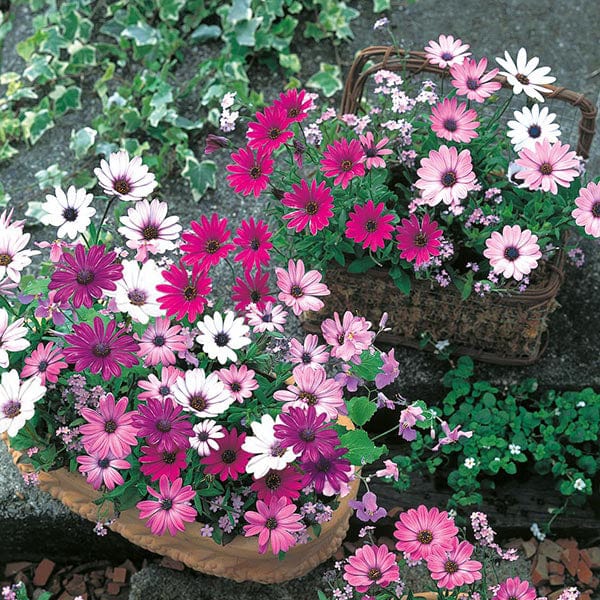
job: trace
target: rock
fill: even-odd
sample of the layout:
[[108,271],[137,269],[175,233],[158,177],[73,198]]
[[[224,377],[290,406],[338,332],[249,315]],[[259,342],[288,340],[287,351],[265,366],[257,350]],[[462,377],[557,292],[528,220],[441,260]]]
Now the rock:
[[44,558],[36,568],[34,573],[33,584],[38,587],[43,587],[48,581],[53,570],[54,570],[55,564],[54,562],[46,558]]

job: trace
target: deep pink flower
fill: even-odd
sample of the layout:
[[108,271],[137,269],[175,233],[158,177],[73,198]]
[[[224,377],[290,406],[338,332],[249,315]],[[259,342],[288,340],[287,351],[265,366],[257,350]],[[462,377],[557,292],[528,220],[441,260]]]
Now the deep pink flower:
[[438,137],[451,141],[467,143],[478,136],[476,129],[480,124],[477,120],[477,112],[473,109],[467,109],[466,103],[459,104],[455,96],[451,99],[447,98],[432,107],[432,113],[430,116],[432,123],[432,129]]
[[24,360],[25,364],[21,373],[21,380],[37,374],[41,379],[41,384],[45,385],[47,381],[52,383],[56,383],[61,371],[68,366],[64,359],[65,358],[60,347],[54,347],[54,343],[50,342],[44,345],[41,341],[35,350]]
[[292,192],[286,192],[281,200],[282,204],[295,210],[283,216],[285,220],[289,219],[288,228],[294,228],[297,233],[303,230],[308,225],[310,233],[314,235],[328,225],[333,213],[333,197],[329,188],[323,180],[319,185],[313,178],[309,188],[307,181],[302,179],[300,184],[292,184]]
[[463,541],[459,543],[458,539],[454,536],[450,549],[445,550],[439,546],[433,547],[431,552],[427,558],[427,566],[433,579],[437,581],[438,587],[449,590],[469,584],[482,578],[481,570],[482,568],[482,562],[470,559],[474,548],[468,541]]
[[443,421],[441,425],[443,430],[445,434],[445,437],[440,439],[438,443],[432,450],[437,451],[441,446],[457,442],[461,437],[471,438],[473,434],[473,431],[464,432],[460,431],[461,425],[456,426],[452,431],[447,422]]
[[268,228],[267,224],[261,220],[255,223],[254,218],[250,217],[248,221],[243,220],[236,233],[237,237],[232,240],[236,244],[240,250],[235,256],[234,261],[241,261],[245,270],[250,270],[256,267],[257,269],[264,265],[268,265],[270,258],[270,254],[273,244],[269,241],[272,235]]
[[362,248],[374,251],[385,246],[385,241],[391,239],[394,227],[391,223],[394,219],[394,215],[390,214],[382,214],[385,207],[385,203],[374,204],[372,200],[368,200],[366,204],[362,206],[358,204],[354,205],[352,212],[350,212],[345,233],[346,237],[358,243],[362,243]]
[[347,448],[338,448],[328,453],[319,455],[315,460],[303,460],[301,464],[303,471],[309,476],[310,480],[314,485],[317,493],[324,493],[324,487],[329,486],[331,491],[335,494],[339,493],[343,485],[349,481],[349,471],[351,467],[349,460],[341,457],[347,453]]
[[215,134],[210,133],[206,136],[205,143],[204,154],[211,154],[229,145],[229,141],[227,137],[215,135]]
[[345,311],[344,315],[341,321],[337,310],[334,314],[334,319],[327,319],[322,322],[321,327],[322,335],[325,340],[331,347],[331,356],[338,358],[346,362],[351,361],[356,362],[360,362],[360,355],[363,350],[369,349],[375,336],[375,332],[370,331],[371,323],[363,317],[355,316],[349,311]]
[[389,140],[387,137],[383,137],[376,145],[375,143],[373,133],[369,131],[364,134],[359,136],[359,140],[363,148],[366,157],[365,164],[367,169],[376,168],[385,168],[386,164],[383,157],[394,152],[390,149],[385,147]]
[[450,69],[450,74],[452,78],[452,85],[455,86],[458,95],[466,95],[468,99],[481,103],[490,96],[502,87],[501,83],[497,81],[492,81],[499,71],[498,67],[493,69],[487,73],[484,73],[487,66],[487,60],[484,56],[479,62],[471,59],[465,59],[462,63],[458,64],[452,65]]
[[275,106],[267,106],[262,113],[258,111],[255,115],[257,122],[249,122],[247,131],[248,147],[254,150],[258,150],[263,149],[266,153],[270,154],[275,150],[292,138],[294,134],[288,128],[292,121],[287,117],[287,111]]
[[469,44],[463,44],[461,39],[456,39],[451,35],[440,34],[438,41],[430,40],[429,45],[424,48],[426,56],[430,63],[437,65],[443,68],[457,64],[461,64],[468,55],[472,54],[468,50]]
[[232,299],[235,303],[235,310],[240,311],[246,310],[250,304],[254,304],[262,310],[267,302],[275,302],[275,297],[270,295],[269,288],[269,273],[262,273],[259,268],[253,274],[248,271],[244,272],[244,278],[236,277],[236,285],[232,285]]
[[80,465],[78,469],[82,474],[86,475],[87,481],[96,491],[104,484],[108,490],[113,490],[115,487],[124,483],[123,475],[116,469],[130,469],[131,465],[125,460],[116,458],[109,453],[105,458],[96,453],[90,453],[90,455],[85,455],[77,456],[77,462]]
[[401,514],[395,525],[394,537],[398,540],[395,546],[397,550],[408,554],[411,560],[427,559],[434,549],[447,550],[452,549],[458,530],[446,511],[440,511],[435,507],[429,510],[423,504],[416,509],[411,509]]
[[234,162],[234,165],[229,165],[225,168],[231,173],[227,176],[227,180],[236,193],[242,193],[242,195],[247,196],[252,192],[257,199],[261,193],[269,185],[269,175],[272,173],[274,161],[268,152],[263,149],[259,149],[255,155],[253,151],[247,148],[241,148],[238,153],[232,153],[231,157]]
[[257,380],[254,377],[256,373],[243,364],[238,368],[235,364],[231,364],[228,368],[223,368],[217,371],[219,378],[224,385],[226,389],[237,402],[242,403],[248,398],[252,397],[252,392],[259,387]]
[[177,360],[174,353],[185,352],[187,348],[186,342],[184,336],[180,334],[181,326],[177,325],[172,326],[169,317],[165,317],[156,319],[155,323],[148,326],[141,338],[135,334],[135,339],[140,342],[139,356],[144,359],[144,366],[154,366],[160,364],[165,366],[174,365]]
[[438,228],[438,223],[435,221],[431,221],[428,214],[424,215],[421,224],[415,214],[411,214],[409,219],[402,219],[402,224],[398,226],[396,239],[398,249],[402,251],[400,257],[410,262],[414,260],[417,267],[427,262],[434,256],[438,256],[440,253],[442,230]]
[[121,279],[123,268],[121,264],[115,263],[116,253],[112,252],[105,253],[105,245],[93,245],[87,253],[83,244],[78,244],[75,248],[74,254],[65,252],[56,267],[48,286],[48,290],[56,290],[55,297],[55,302],[68,301],[72,298],[73,306],[77,308],[84,306],[91,309],[94,299],[103,298],[105,291],[115,291],[117,286],[115,282]]
[[329,360],[329,353],[326,345],[319,345],[319,339],[317,335],[312,334],[308,334],[302,344],[297,339],[292,338],[290,342],[289,353],[289,360],[294,364],[298,364],[311,367],[311,368],[318,369]]
[[207,456],[201,459],[201,463],[205,466],[205,472],[214,475],[218,475],[221,481],[225,481],[229,477],[234,480],[237,480],[240,474],[244,473],[247,464],[252,455],[241,448],[246,438],[246,433],[242,433],[238,435],[237,428],[232,428],[229,432],[225,432],[225,436],[218,441],[219,449],[213,451]]
[[341,184],[342,189],[346,189],[351,179],[364,176],[365,172],[365,167],[364,163],[366,158],[363,148],[358,140],[353,139],[349,142],[344,138],[335,141],[327,147],[323,154],[323,158],[320,162],[323,174],[327,177],[335,177],[334,181],[334,185]]
[[283,470],[275,470],[271,469],[264,477],[255,480],[250,488],[257,493],[258,499],[268,503],[273,499],[287,498],[290,502],[300,497],[300,491],[305,485],[305,476],[292,466],[288,465]]
[[515,577],[513,578],[508,578],[502,583],[492,599],[493,600],[535,600],[537,596],[537,593],[534,587],[530,585],[528,581],[521,581],[519,577]]
[[578,225],[583,227],[586,233],[596,238],[600,237],[600,184],[591,182],[585,187],[580,189],[579,194],[575,201],[577,208],[572,211],[572,215]]
[[381,357],[383,361],[381,372],[376,375],[375,380],[375,384],[378,389],[381,389],[389,385],[395,381],[399,375],[399,364],[394,355],[395,349],[391,348],[388,353],[381,353]]
[[82,371],[86,369],[95,374],[100,373],[105,380],[121,376],[122,367],[129,368],[138,364],[137,354],[139,347],[132,337],[122,329],[117,329],[117,322],[113,320],[109,321],[105,328],[104,323],[100,317],[94,317],[93,328],[86,323],[79,323],[72,326],[73,333],[65,336],[65,341],[71,345],[64,349],[64,355],[67,362],[75,364],[76,371]]
[[312,270],[305,272],[305,267],[302,259],[295,262],[289,259],[287,271],[279,267],[275,269],[277,277],[277,285],[281,291],[278,295],[278,299],[290,307],[297,316],[306,311],[318,311],[325,305],[317,296],[329,295],[330,291],[325,284],[321,283],[322,276],[318,271]]
[[[187,468],[186,452],[185,448],[174,448],[171,450],[159,450],[154,446],[142,446],[142,455],[139,457],[140,469],[143,474],[150,477],[152,481],[156,481],[165,475],[171,482],[179,477],[181,470]],[[185,441],[189,444],[189,439]]]
[[391,460],[387,458],[384,462],[384,468],[375,472],[376,477],[392,477],[397,482],[399,477],[399,472],[398,465]]
[[280,551],[287,551],[296,544],[296,539],[293,534],[305,528],[301,522],[302,516],[296,512],[296,506],[292,503],[288,503],[287,498],[283,497],[278,499],[273,499],[267,504],[259,499],[256,505],[257,511],[246,511],[244,517],[248,524],[244,526],[244,533],[246,537],[258,535],[259,553],[264,554],[270,541],[273,554],[278,555]]
[[379,546],[366,545],[357,549],[354,554],[348,558],[347,563],[344,567],[344,573],[343,578],[360,593],[367,592],[371,585],[375,584],[386,588],[389,584],[398,580],[400,576],[395,554],[389,551],[386,545],[383,544]]
[[146,525],[151,529],[152,535],[162,535],[168,530],[173,537],[179,531],[184,531],[186,522],[194,522],[198,511],[190,504],[196,493],[190,486],[182,486],[182,479],[178,478],[171,484],[166,476],[160,477],[159,492],[147,485],[147,492],[156,499],[138,502],[136,506],[140,511],[140,519],[148,519]]
[[283,110],[290,122],[300,122],[308,116],[308,112],[312,106],[312,100],[306,97],[306,91],[292,88],[285,92],[281,93],[278,99],[273,102],[274,106]]
[[83,436],[82,443],[89,454],[98,454],[100,458],[105,458],[110,455],[118,459],[125,458],[130,454],[130,447],[137,445],[136,428],[133,424],[134,411],[126,412],[128,401],[128,397],[122,397],[116,404],[113,394],[109,393],[100,398],[98,410],[93,410],[89,408],[81,408],[81,416],[89,422],[78,427]]
[[524,168],[515,174],[515,178],[523,180],[530,190],[541,190],[554,194],[558,194],[558,185],[568,188],[570,184],[579,174],[577,167],[579,163],[575,151],[571,151],[569,144],[563,144],[559,141],[551,143],[546,139],[535,143],[535,150],[524,148],[519,152],[519,158],[515,161],[517,165]]
[[212,291],[212,281],[198,263],[194,265],[190,274],[183,265],[172,264],[168,270],[162,271],[162,276],[166,283],[155,286],[158,292],[164,293],[157,299],[161,308],[166,310],[167,316],[175,316],[179,321],[185,317],[192,323],[196,320],[197,316],[203,313],[207,300],[206,296]]
[[184,243],[179,247],[183,253],[183,262],[188,265],[198,265],[205,270],[218,264],[221,259],[226,257],[229,252],[236,247],[227,241],[232,233],[226,229],[228,222],[226,217],[220,220],[217,214],[213,213],[210,220],[205,216],[201,215],[201,223],[191,221],[192,232],[184,232],[181,236]]
[[148,374],[148,380],[138,380],[138,386],[145,390],[137,396],[140,401],[147,401],[151,398],[164,399],[173,395],[172,389],[179,378],[183,376],[183,372],[177,368],[171,366],[162,368],[160,381],[155,374]]
[[356,500],[350,500],[348,505],[356,511],[355,515],[360,520],[364,522],[375,522],[387,515],[387,511],[383,507],[379,507],[377,503],[377,496],[372,492],[370,491],[365,493],[360,501]]

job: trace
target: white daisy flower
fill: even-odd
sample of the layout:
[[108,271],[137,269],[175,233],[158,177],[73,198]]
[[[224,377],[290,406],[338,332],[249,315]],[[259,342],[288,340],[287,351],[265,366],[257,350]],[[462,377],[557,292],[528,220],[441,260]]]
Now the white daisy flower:
[[511,120],[507,122],[508,129],[507,133],[516,152],[518,152],[524,148],[535,149],[535,143],[545,139],[552,143],[556,142],[561,133],[558,123],[553,123],[557,115],[549,112],[549,108],[545,106],[540,110],[539,104],[534,104],[531,109],[526,106],[520,111],[514,111],[515,120]]
[[249,331],[249,326],[245,325],[243,317],[236,317],[232,311],[226,311],[224,318],[219,312],[215,312],[213,316],[206,315],[204,319],[197,324],[201,334],[196,337],[196,341],[201,344],[205,353],[212,359],[217,359],[220,364],[224,364],[229,360],[234,362],[238,359],[235,351],[251,343],[250,339],[247,335]]
[[46,201],[41,207],[47,214],[42,217],[42,223],[58,227],[57,236],[61,239],[67,236],[73,240],[81,233],[85,231],[90,224],[91,218],[97,211],[90,206],[93,199],[93,194],[87,194],[84,188],[77,188],[70,186],[65,194],[61,188],[55,187],[55,195],[46,194]]
[[27,328],[22,326],[24,322],[23,318],[18,319],[11,325],[8,324],[8,312],[4,309],[0,307],[0,367],[5,368],[9,366],[9,361],[8,352],[15,352],[23,350],[30,346],[30,342],[25,338],[28,332]]
[[29,233],[23,233],[21,228],[14,226],[10,226],[6,228],[0,227],[0,281],[6,277],[18,284],[21,279],[21,271],[31,263],[30,257],[41,253],[36,250],[25,250],[31,236]]
[[121,200],[130,201],[140,200],[150,195],[157,185],[154,174],[148,172],[148,167],[142,164],[142,157],[136,156],[130,160],[127,151],[122,150],[116,153],[111,153],[108,162],[102,159],[100,168],[95,168],[94,173],[98,179],[100,185],[108,196],[118,196]]
[[189,438],[191,447],[195,449],[201,457],[207,456],[213,451],[218,450],[219,446],[217,440],[224,437],[223,427],[211,419],[206,419],[193,426],[193,430],[196,436]]
[[506,76],[508,82],[513,88],[513,93],[516,94],[523,92],[528,96],[540,102],[544,102],[544,98],[540,92],[547,92],[543,86],[553,83],[556,78],[547,74],[551,71],[550,67],[537,67],[539,63],[539,57],[534,57],[528,60],[526,51],[523,47],[518,51],[516,63],[512,59],[507,51],[505,51],[505,58],[495,58],[496,62],[506,70],[499,73]]
[[214,417],[223,413],[235,400],[228,392],[215,371],[207,377],[203,368],[196,368],[185,372],[185,376],[178,377],[172,389],[174,400],[186,410],[202,417]]
[[263,478],[270,470],[282,470],[290,463],[294,461],[297,456],[291,448],[282,447],[280,440],[276,439],[274,432],[275,421],[269,414],[262,415],[261,422],[252,422],[250,425],[255,436],[247,436],[242,446],[242,449],[254,455],[249,461],[246,467],[246,472],[254,475],[255,479]]
[[0,433],[6,432],[10,437],[14,437],[35,413],[35,403],[45,395],[46,387],[41,384],[41,378],[37,375],[21,382],[18,372],[14,369],[9,372],[2,373],[0,385]]

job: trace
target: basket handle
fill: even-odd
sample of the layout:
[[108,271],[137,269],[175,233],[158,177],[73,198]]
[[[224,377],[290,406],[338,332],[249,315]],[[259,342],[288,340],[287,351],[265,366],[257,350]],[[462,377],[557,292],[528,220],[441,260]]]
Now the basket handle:
[[[358,52],[349,71],[343,92],[341,106],[341,114],[355,113],[360,105],[366,81],[373,74],[380,70],[401,71],[407,70],[413,73],[425,72],[440,75],[448,74],[448,70],[431,64],[427,59],[424,52],[409,51],[391,46],[372,46]],[[569,103],[580,110],[581,114],[578,130],[577,154],[587,159],[595,132],[597,109],[593,103],[583,94],[577,93],[566,88],[549,85],[542,86],[549,92],[546,97],[555,98]],[[504,88],[512,89],[504,76],[496,75],[494,81],[500,82]],[[375,64],[365,69],[366,64],[373,60]]]

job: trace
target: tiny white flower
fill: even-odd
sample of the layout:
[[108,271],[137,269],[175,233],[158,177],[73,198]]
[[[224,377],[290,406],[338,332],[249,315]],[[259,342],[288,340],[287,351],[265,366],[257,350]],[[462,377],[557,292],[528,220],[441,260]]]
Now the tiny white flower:
[[536,143],[546,139],[550,144],[556,142],[561,133],[558,123],[553,123],[557,115],[550,113],[547,105],[540,110],[539,104],[534,104],[531,109],[526,106],[522,108],[522,111],[514,111],[514,119],[507,122],[508,129],[507,133],[516,152],[520,151],[524,148],[535,149]]
[[544,540],[546,536],[544,533],[542,533],[537,523],[533,522],[530,528],[531,531],[533,536],[540,541]]
[[234,362],[238,359],[235,351],[251,343],[250,338],[246,336],[249,332],[249,326],[244,323],[244,317],[236,317],[232,311],[227,311],[223,317],[220,312],[215,312],[213,316],[207,315],[197,325],[201,333],[196,337],[196,341],[201,344],[205,353],[212,359],[217,359],[220,364],[225,364],[228,360]]
[[550,67],[538,67],[539,61],[539,57],[534,57],[528,60],[526,50],[522,47],[518,52],[516,62],[512,59],[507,51],[505,51],[505,58],[496,58],[496,62],[506,70],[499,73],[506,76],[508,82],[513,88],[513,93],[516,94],[523,92],[528,96],[540,102],[544,102],[544,98],[540,92],[547,92],[543,86],[554,82],[556,78],[547,74],[551,71]]
[[476,464],[476,460],[474,458],[468,457],[470,458],[466,458],[464,462],[464,466],[469,469],[473,469]]
[[573,486],[576,490],[581,491],[583,491],[586,487],[586,483],[583,479],[579,478],[574,482]]
[[44,224],[58,227],[57,236],[61,239],[66,236],[73,240],[81,233],[85,232],[91,222],[91,218],[97,211],[90,206],[94,195],[86,192],[85,188],[77,188],[70,186],[65,194],[60,187],[55,187],[55,195],[46,194],[46,202],[40,207],[47,213],[41,219]]
[[452,519],[453,520],[455,519],[457,515],[457,511],[454,509],[450,509],[448,512],[448,518]]
[[435,347],[438,352],[441,352],[450,345],[450,344],[449,340],[441,340],[435,343]]
[[576,405],[576,407],[581,408],[585,407],[586,405],[587,404],[583,401],[579,401]]
[[219,444],[216,440],[224,437],[223,427],[219,425],[213,419],[206,419],[193,426],[193,430],[196,436],[189,438],[191,447],[196,449],[200,457],[208,456],[213,451],[218,449]]
[[521,454],[521,446],[514,444],[510,444],[509,446],[509,450],[511,455],[517,455]]
[[46,393],[46,387],[41,383],[41,379],[38,375],[22,381],[17,371],[14,369],[9,372],[2,373],[0,383],[0,433],[6,432],[8,436],[13,437],[20,431],[27,421],[35,415],[35,403],[41,399]]
[[224,96],[221,102],[221,106],[223,109],[227,109],[233,106],[235,100],[236,92],[229,92],[224,95]]

